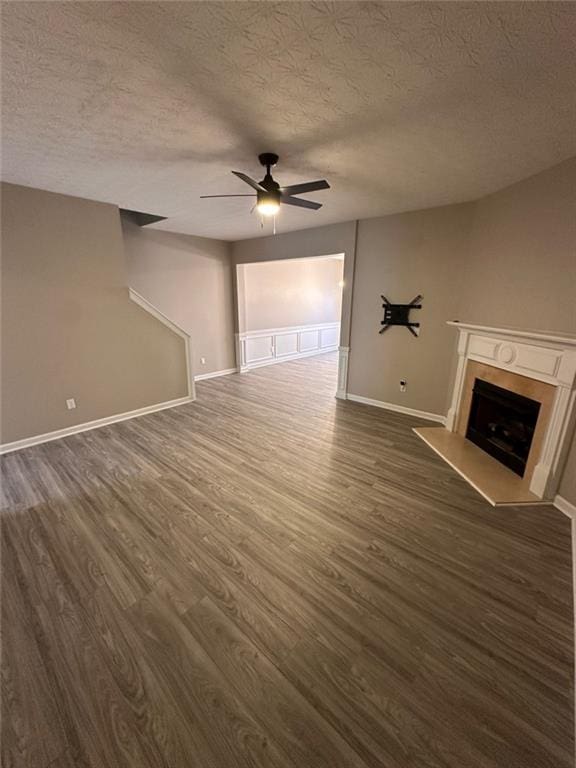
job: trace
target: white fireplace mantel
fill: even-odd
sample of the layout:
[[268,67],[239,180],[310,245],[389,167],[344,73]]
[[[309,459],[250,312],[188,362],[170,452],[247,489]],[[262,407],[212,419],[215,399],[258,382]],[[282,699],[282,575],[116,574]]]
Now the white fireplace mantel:
[[556,492],[574,423],[576,394],[576,337],[567,334],[484,326],[451,320],[448,324],[458,329],[458,363],[451,404],[447,417],[446,428],[454,432],[462,398],[466,367],[469,360],[480,362],[554,385],[556,389],[551,415],[539,458],[530,483],[530,491],[542,499],[551,499]]

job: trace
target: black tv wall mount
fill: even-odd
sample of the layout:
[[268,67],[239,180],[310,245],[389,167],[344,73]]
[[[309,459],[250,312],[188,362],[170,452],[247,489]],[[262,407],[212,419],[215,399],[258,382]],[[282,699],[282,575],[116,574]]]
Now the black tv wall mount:
[[380,295],[383,301],[384,314],[384,318],[381,322],[382,327],[378,334],[382,334],[392,326],[405,326],[413,335],[417,337],[418,333],[415,329],[420,327],[420,322],[410,322],[410,311],[413,309],[418,309],[422,308],[421,300],[423,295],[417,295],[409,304],[392,304],[384,295]]

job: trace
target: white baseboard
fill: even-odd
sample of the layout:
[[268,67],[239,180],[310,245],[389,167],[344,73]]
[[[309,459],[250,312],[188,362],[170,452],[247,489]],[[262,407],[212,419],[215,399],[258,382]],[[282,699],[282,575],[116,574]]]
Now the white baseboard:
[[194,401],[193,397],[184,397],[123,413],[71,426],[66,428],[0,445],[0,455],[59,439],[75,434],[95,429],[148,414],[186,404]]
[[446,417],[442,415],[422,411],[402,406],[396,404],[373,399],[348,393],[346,399],[356,402],[384,409],[419,418],[444,424],[446,423]]
[[203,374],[196,375],[194,378],[195,381],[200,381],[205,380],[237,373],[239,372],[238,368],[229,368],[231,369],[226,369]]
[[558,495],[556,495],[553,502],[554,506],[564,513],[566,515],[576,521],[576,506],[564,498]]
[[[554,506],[571,519],[572,560],[573,597],[573,606],[574,616],[576,616],[576,506],[561,496],[556,495],[553,502]],[[576,635],[574,639],[575,645],[575,662],[576,660]],[[575,693],[575,706],[576,704],[576,691]]]
[[[576,506],[561,496],[556,494],[553,502],[554,506],[571,519],[572,558],[573,595],[573,606],[574,616],[576,616]],[[575,660],[576,658],[576,635],[575,637]],[[575,706],[576,704],[576,691],[575,693]]]

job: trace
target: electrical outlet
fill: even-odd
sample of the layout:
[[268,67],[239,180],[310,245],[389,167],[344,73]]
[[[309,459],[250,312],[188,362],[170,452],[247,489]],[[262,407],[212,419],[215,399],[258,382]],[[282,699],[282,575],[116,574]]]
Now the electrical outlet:
[[206,364],[206,359],[205,357],[201,357],[200,360],[201,364],[204,365]]
[[401,392],[405,392],[407,388],[407,384],[406,380],[402,379],[401,379],[399,383],[400,385],[400,390]]
[[66,402],[67,409],[71,410],[76,408],[76,403],[74,398],[69,398],[71,399],[67,399]]

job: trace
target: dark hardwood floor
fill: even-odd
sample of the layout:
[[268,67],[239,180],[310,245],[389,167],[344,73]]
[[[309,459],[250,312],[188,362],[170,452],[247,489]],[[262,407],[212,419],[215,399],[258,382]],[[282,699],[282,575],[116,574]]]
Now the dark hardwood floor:
[[197,402],[7,455],[3,458],[2,641],[3,768],[161,768],[236,768],[244,765],[265,768],[573,768],[573,632],[569,520],[551,506],[493,509],[410,431],[419,420],[335,399],[336,355],[326,355],[199,383]]

